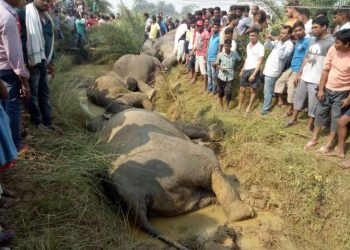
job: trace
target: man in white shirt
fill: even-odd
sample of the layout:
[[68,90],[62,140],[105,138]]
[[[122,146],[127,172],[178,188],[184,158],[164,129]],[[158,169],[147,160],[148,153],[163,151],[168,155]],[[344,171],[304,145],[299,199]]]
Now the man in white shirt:
[[350,29],[349,13],[350,11],[348,8],[341,8],[335,10],[334,13],[333,21],[337,26],[334,31],[334,35],[337,31],[345,29]]
[[307,39],[312,37],[312,19],[310,19],[310,14],[311,16],[310,10],[305,8],[300,8],[298,12],[299,12],[298,21],[300,21],[304,23],[305,31]]
[[266,115],[270,110],[276,81],[281,74],[287,62],[291,57],[294,50],[294,46],[290,38],[292,34],[292,27],[288,26],[284,26],[280,33],[280,40],[275,39],[269,35],[267,36],[267,40],[265,43],[265,48],[273,49],[270,54],[266,61],[264,71],[263,73],[265,77],[264,92],[264,101],[261,115]]
[[247,46],[247,56],[243,67],[239,75],[241,79],[240,84],[239,100],[238,111],[241,110],[244,99],[245,92],[247,88],[251,88],[251,95],[249,104],[246,110],[246,114],[250,112],[254,102],[256,98],[256,90],[258,83],[260,75],[260,68],[264,57],[265,49],[263,45],[258,41],[259,35],[260,30],[256,29],[252,29],[249,33],[249,38],[250,42]]

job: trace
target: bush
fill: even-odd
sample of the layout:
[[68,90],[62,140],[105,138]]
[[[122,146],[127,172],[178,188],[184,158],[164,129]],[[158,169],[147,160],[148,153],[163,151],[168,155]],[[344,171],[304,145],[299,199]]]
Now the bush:
[[116,23],[110,24],[106,24],[92,27],[88,31],[86,47],[89,52],[90,59],[93,63],[97,64],[110,63],[116,61],[120,57],[126,54],[139,54],[143,44],[143,38],[144,28],[141,19],[133,15],[127,15],[117,20]]

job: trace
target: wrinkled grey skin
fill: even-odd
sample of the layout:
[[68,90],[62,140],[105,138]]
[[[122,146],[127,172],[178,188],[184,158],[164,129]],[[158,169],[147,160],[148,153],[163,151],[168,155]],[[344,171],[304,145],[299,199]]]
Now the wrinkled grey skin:
[[174,66],[176,65],[177,61],[176,55],[174,53],[174,43],[176,30],[173,30],[167,33],[166,34],[166,35],[159,39],[155,40],[148,39],[144,44],[142,48],[141,53],[142,54],[153,56],[158,58],[162,63],[165,68],[165,69],[169,69]]
[[153,84],[155,74],[162,69],[162,65],[158,59],[152,56],[146,55],[135,55],[127,54],[118,59],[115,63],[113,67],[113,72],[117,74],[123,81],[131,77],[135,79],[139,82],[142,82],[148,84]]
[[[114,74],[98,77],[93,84],[87,89],[87,96],[90,102],[97,105],[105,108],[107,112],[115,114],[132,107],[137,108],[144,108],[149,110],[153,110],[153,105],[149,99],[148,95],[141,92],[134,92],[130,91],[120,78]],[[130,85],[134,90],[135,86]],[[135,81],[129,81],[133,83]]]
[[157,238],[180,249],[187,249],[178,243],[166,237],[149,223],[148,216],[173,216],[196,210],[206,206],[218,200],[226,212],[229,221],[241,220],[253,216],[253,210],[242,202],[236,189],[220,169],[219,163],[214,153],[211,149],[193,143],[190,138],[201,137],[211,138],[213,134],[209,129],[196,130],[187,125],[174,123],[154,112],[138,109],[129,109],[115,115],[109,120],[105,121],[105,127],[101,133],[100,146],[104,153],[117,155],[109,171],[109,176],[106,181],[106,189],[110,197],[116,202],[121,202],[142,229]]

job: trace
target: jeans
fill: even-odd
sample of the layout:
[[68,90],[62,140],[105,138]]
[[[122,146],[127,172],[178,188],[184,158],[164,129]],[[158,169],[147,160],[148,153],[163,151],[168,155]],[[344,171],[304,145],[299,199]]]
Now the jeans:
[[76,33],[75,36],[74,44],[74,48],[80,48],[83,38],[83,35],[81,34]]
[[50,99],[50,93],[49,89],[48,82],[47,66],[42,63],[28,69],[30,73],[29,83],[31,91],[32,97],[30,101],[28,106],[29,112],[31,116],[31,120],[36,126],[43,122],[43,125],[48,126],[52,124],[52,119]]
[[0,70],[0,78],[3,82],[8,92],[9,98],[5,100],[1,100],[1,103],[10,120],[10,125],[12,136],[13,141],[17,149],[21,147],[21,113],[22,109],[21,104],[22,104],[20,96],[21,82],[18,76],[11,70]]
[[216,94],[217,86],[217,82],[216,84],[217,78],[217,73],[216,69],[212,66],[212,62],[209,62],[208,60],[207,65],[208,83],[208,92],[213,92],[211,93]]
[[273,77],[265,76],[264,93],[264,101],[263,103],[262,114],[265,114],[269,112],[271,108],[272,100],[272,99],[274,92],[275,84],[278,78],[277,77]]

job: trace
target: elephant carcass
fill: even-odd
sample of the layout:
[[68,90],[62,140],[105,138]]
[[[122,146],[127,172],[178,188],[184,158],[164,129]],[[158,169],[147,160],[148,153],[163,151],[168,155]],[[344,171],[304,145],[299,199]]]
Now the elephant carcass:
[[156,57],[160,60],[165,68],[168,69],[176,65],[177,61],[176,55],[174,52],[174,46],[175,36],[176,30],[172,30],[164,35],[164,36],[158,39],[148,39],[144,44],[141,51],[141,54],[144,54]]
[[102,76],[96,79],[93,85],[87,89],[87,95],[90,102],[99,106],[106,108],[106,111],[112,113],[117,113],[121,111],[132,107],[141,108],[145,108],[153,111],[153,105],[150,101],[147,95],[139,92],[132,92],[128,90],[126,86],[123,82],[121,78],[116,75],[112,73],[108,75]]
[[217,158],[211,149],[193,143],[190,138],[169,120],[154,112],[138,109],[128,109],[112,117],[107,123],[101,134],[101,150],[111,155],[117,154],[116,158],[111,166],[105,186],[108,194],[115,202],[121,201],[139,226],[151,235],[180,249],[186,248],[171,240],[153,227],[146,216],[173,216],[196,210],[208,205],[218,200],[227,214],[229,222],[240,220],[253,216],[253,210],[241,201],[238,192],[221,170]]
[[160,71],[163,67],[159,60],[153,56],[145,55],[135,55],[127,54],[118,59],[115,63],[113,68],[113,72],[119,76],[124,82],[129,78],[134,78],[138,82],[138,86],[141,91],[146,94],[151,98],[153,97],[155,90],[148,85],[154,82],[156,73]]

